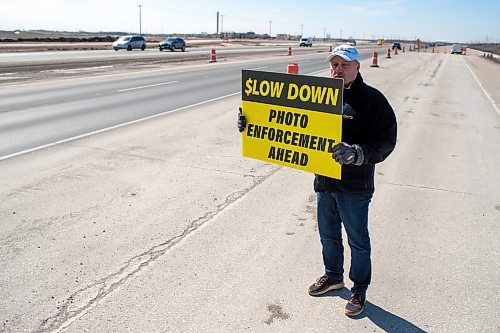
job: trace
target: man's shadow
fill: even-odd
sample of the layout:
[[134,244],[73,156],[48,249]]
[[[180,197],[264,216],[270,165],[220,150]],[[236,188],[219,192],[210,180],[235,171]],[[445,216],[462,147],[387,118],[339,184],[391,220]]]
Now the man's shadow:
[[[381,308],[367,300],[365,304],[364,311],[359,315],[355,317],[350,317],[354,320],[357,320],[367,318],[385,332],[392,333],[398,333],[402,332],[407,333],[427,333],[425,331],[406,320]],[[350,290],[344,287],[343,289],[331,291],[319,297],[340,297],[347,301],[350,298],[351,294]]]

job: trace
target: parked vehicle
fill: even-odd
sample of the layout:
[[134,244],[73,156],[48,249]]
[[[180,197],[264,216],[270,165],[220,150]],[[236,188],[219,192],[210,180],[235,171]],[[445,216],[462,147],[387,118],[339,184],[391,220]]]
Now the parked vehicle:
[[313,38],[311,37],[302,37],[299,42],[299,47],[303,47],[301,46],[308,47],[312,47],[313,42]]
[[393,42],[392,50],[399,49],[397,50],[401,50],[401,44],[399,42],[395,42],[394,44]]
[[184,39],[179,37],[168,37],[159,43],[158,47],[161,52],[165,49],[169,49],[171,51],[175,51],[175,49],[180,49],[183,53],[185,50],[186,44]]
[[451,50],[451,54],[462,54],[462,48],[461,44],[455,43],[454,45],[453,43]]
[[112,46],[116,52],[120,49],[127,49],[125,50],[130,51],[133,49],[140,49],[144,51],[146,47],[146,41],[144,37],[136,35],[127,35],[129,36],[124,36],[120,37],[117,41],[113,42]]

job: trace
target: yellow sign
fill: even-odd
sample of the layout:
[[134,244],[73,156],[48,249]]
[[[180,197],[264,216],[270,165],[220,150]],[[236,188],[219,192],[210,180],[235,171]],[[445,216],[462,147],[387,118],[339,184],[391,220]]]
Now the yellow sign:
[[343,100],[343,80],[339,79],[244,70],[242,74],[242,113],[246,117],[247,125],[242,134],[242,147],[243,155],[249,157],[330,177],[340,179],[341,175],[341,166],[332,159],[331,150],[341,139]]

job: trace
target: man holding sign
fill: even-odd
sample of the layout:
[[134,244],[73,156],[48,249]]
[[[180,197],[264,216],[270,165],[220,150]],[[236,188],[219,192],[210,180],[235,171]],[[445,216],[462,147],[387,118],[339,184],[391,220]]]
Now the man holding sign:
[[341,226],[343,222],[351,252],[351,263],[349,277],[354,285],[351,289],[352,294],[345,308],[345,314],[349,316],[357,316],[363,311],[366,298],[366,292],[371,279],[371,248],[368,227],[368,209],[374,190],[374,180],[375,164],[384,161],[393,150],[396,144],[397,126],[395,115],[392,108],[382,93],[364,83],[359,71],[360,66],[358,51],[353,46],[341,45],[333,50],[327,60],[330,64],[331,77],[344,79],[344,108],[342,124],[342,142],[334,146],[332,157],[342,165],[342,180],[317,175],[314,182],[314,188],[317,193],[317,205],[318,227],[323,248],[323,259],[326,273],[309,288],[310,295],[321,295],[331,290],[343,288],[343,251]]
[[[359,71],[360,67],[358,49],[348,45],[340,45],[326,59],[330,64],[330,73],[332,78],[343,79],[343,111],[341,117],[341,142],[332,143],[333,139],[324,141],[331,143],[331,147],[326,145],[328,151],[337,163],[333,163],[332,169],[340,167],[341,177],[327,176],[316,173],[314,184],[314,189],[317,194],[317,210],[318,226],[322,247],[322,251],[325,273],[310,286],[308,291],[311,296],[321,295],[333,290],[344,288],[344,259],[341,228],[343,223],[347,235],[351,253],[351,262],[349,277],[353,284],[351,295],[345,309],[345,314],[349,316],[357,316],[363,311],[366,299],[366,292],[371,280],[371,248],[368,227],[368,208],[374,192],[374,180],[375,164],[384,161],[395,148],[397,131],[396,117],[392,108],[382,93],[364,83]],[[240,114],[238,121],[238,129],[248,135],[246,118]],[[335,131],[339,125],[332,123]]]

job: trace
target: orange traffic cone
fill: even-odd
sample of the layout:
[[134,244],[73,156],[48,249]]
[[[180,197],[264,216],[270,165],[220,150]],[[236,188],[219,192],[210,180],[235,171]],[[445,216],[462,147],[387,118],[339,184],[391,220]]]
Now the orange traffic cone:
[[372,60],[372,65],[369,67],[379,67],[378,64],[378,53],[375,51],[373,51]]
[[297,63],[289,63],[287,67],[287,73],[290,74],[298,74],[299,68]]

